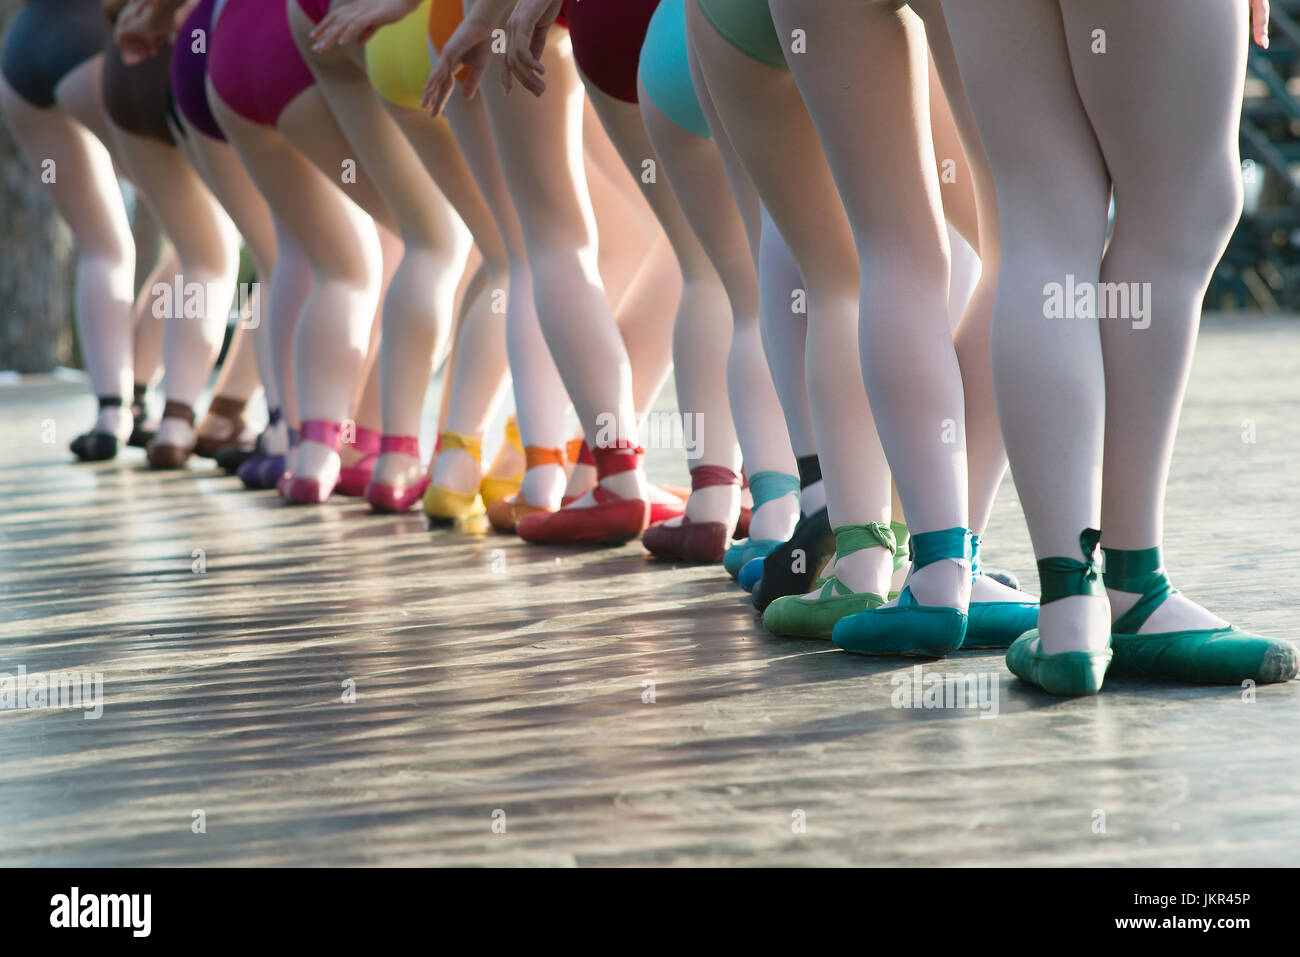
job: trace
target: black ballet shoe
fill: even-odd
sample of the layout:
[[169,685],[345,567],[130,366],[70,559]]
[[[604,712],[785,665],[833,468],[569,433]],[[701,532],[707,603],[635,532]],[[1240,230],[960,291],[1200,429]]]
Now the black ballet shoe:
[[253,447],[242,444],[227,445],[217,450],[215,457],[216,464],[224,471],[229,474],[236,474],[241,465],[260,453],[260,442]]
[[156,433],[146,428],[147,422],[147,397],[148,385],[135,384],[131,409],[133,420],[133,428],[126,444],[130,447],[145,449]]
[[825,507],[808,516],[801,516],[791,538],[765,557],[762,576],[754,586],[751,594],[754,606],[761,612],[775,599],[789,595],[801,595],[809,592],[819,571],[835,550],[835,539]]
[[[115,458],[120,448],[121,440],[116,434],[93,429],[74,438],[70,444],[70,449],[80,461],[103,461]],[[101,411],[107,408],[121,408],[121,397],[108,396],[98,398],[99,407]]]

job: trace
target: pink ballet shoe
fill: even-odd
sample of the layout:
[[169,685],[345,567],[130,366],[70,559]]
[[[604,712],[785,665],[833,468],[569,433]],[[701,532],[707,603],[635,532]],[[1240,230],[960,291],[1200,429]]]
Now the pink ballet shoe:
[[[364,490],[365,497],[375,513],[401,513],[407,511],[422,498],[429,485],[428,475],[423,473],[414,485],[407,486],[371,481]],[[379,454],[393,453],[406,455],[419,460],[420,454],[417,436],[394,436],[384,435],[380,441]]]
[[353,497],[361,497],[371,481],[374,467],[381,449],[381,434],[375,430],[357,426],[354,438],[348,446],[363,453],[363,457],[353,465],[341,467],[336,491],[340,494]]
[[[327,486],[316,478],[296,476],[287,471],[276,485],[287,502],[294,504],[321,504],[329,498],[337,486],[337,481]],[[325,445],[337,452],[341,444],[341,423],[324,420],[309,420],[302,423],[299,442],[312,441]]]

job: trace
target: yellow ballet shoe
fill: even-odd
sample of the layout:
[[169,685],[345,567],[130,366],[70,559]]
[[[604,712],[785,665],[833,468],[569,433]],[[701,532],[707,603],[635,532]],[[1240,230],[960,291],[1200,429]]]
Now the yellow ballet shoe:
[[[431,483],[423,496],[422,502],[425,513],[435,524],[455,524],[483,515],[486,511],[477,489],[470,492],[461,492]],[[438,455],[453,449],[460,449],[470,455],[477,462],[481,462],[481,439],[476,436],[468,436],[449,431],[440,434]]]
[[[494,503],[513,495],[520,489],[524,473],[522,470],[514,476],[485,476],[480,482],[479,493],[485,507],[489,507]],[[515,415],[511,415],[507,420],[504,435],[504,441],[520,453],[525,454]]]

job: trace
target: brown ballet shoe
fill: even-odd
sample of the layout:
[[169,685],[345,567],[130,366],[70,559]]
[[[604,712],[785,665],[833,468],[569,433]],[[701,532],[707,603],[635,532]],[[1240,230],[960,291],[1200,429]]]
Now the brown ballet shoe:
[[[215,459],[219,450],[224,448],[245,445],[252,449],[254,441],[243,437],[247,426],[244,416],[248,400],[239,400],[222,396],[215,396],[210,403],[204,422],[200,425],[193,453],[204,458]],[[229,426],[224,436],[216,437],[203,434],[203,428],[214,418],[224,420]]]
[[[148,443],[146,453],[150,466],[155,469],[180,469],[185,467],[194,449],[159,443],[156,439]],[[169,418],[182,420],[192,427],[195,417],[192,407],[183,403],[168,401],[164,408],[163,421]]]

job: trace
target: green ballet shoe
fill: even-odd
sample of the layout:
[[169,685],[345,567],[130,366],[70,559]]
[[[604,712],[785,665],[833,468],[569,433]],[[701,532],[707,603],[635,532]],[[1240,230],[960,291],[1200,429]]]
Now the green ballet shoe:
[[[763,611],[763,624],[774,635],[829,639],[836,622],[846,616],[877,607],[887,599],[875,593],[856,593],[832,574],[815,582],[813,588],[821,588],[815,596],[784,596],[776,599]],[[897,566],[899,559],[895,534],[891,527],[878,523],[847,525],[835,528],[836,557],[840,558],[869,547],[882,547],[889,550]]]
[[[1040,650],[1038,629],[1032,629],[1015,640],[1006,654],[1006,665],[1016,677],[1051,694],[1063,696],[1082,696],[1096,694],[1101,688],[1113,654],[1109,647],[1100,651],[1072,651],[1050,654]],[[1105,592],[1097,566],[1097,552],[1101,532],[1095,529],[1085,529],[1080,536],[1080,545],[1086,561],[1064,558],[1048,558],[1037,561],[1041,588],[1040,605],[1075,595],[1104,596]]]
[[[871,609],[845,617],[836,623],[832,635],[833,642],[844,650],[861,654],[942,657],[962,647],[968,625],[968,614],[957,608],[919,605],[912,594],[909,585],[902,589],[895,606]],[[938,561],[948,559],[971,562],[973,533],[963,526],[944,530],[912,534],[909,542],[910,556],[914,571]]]
[[1113,674],[1194,683],[1239,684],[1249,679],[1257,684],[1289,681],[1298,674],[1297,647],[1289,641],[1254,635],[1232,626],[1145,634],[1138,633],[1146,621],[1169,596],[1176,593],[1164,570],[1160,546],[1141,550],[1102,549],[1105,555],[1104,583],[1107,588],[1141,595],[1140,599],[1112,625]]
[[1072,651],[1053,654],[1043,653],[1039,647],[1039,631],[1035,628],[1018,637],[1007,650],[1006,663],[1013,674],[1021,680],[1034,685],[1051,694],[1062,696],[1082,696],[1096,694],[1101,688],[1112,654],[1110,649],[1098,652]]
[[[961,647],[970,649],[993,648],[1004,649],[1009,647],[1018,637],[1037,625],[1039,602],[1017,602],[1007,601],[985,602],[972,600],[969,604],[967,633]],[[972,535],[972,582],[983,576],[979,561],[980,539],[978,535]]]

